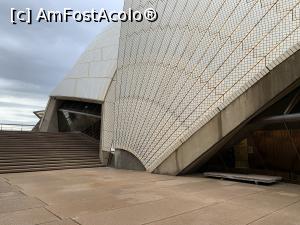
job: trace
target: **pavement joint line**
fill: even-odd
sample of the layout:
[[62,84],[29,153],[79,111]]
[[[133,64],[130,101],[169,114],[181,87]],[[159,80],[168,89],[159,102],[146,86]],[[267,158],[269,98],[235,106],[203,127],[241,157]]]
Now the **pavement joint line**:
[[7,182],[9,181],[9,179],[5,177],[1,176],[1,178]]
[[259,191],[247,194],[240,196],[230,198],[226,200],[223,201],[225,202],[229,202],[229,201],[237,199],[246,197],[260,193],[267,192],[269,191],[267,190],[261,190],[263,191]]
[[57,222],[59,220],[50,220],[42,223],[36,224],[33,225],[43,225],[54,222]]
[[42,202],[43,203],[47,206],[48,206],[50,205],[46,202],[35,196],[33,197],[34,196],[30,196],[26,195],[29,197],[31,197],[36,199]]
[[229,202],[231,200],[240,198],[245,197],[259,193],[267,191],[268,190],[261,190],[263,191],[258,191],[254,193],[249,194],[237,197],[226,200],[221,201],[210,204],[199,208],[188,211],[183,212],[172,216],[166,217],[162,219],[157,220],[153,220],[153,221],[141,224],[142,225],[146,225],[156,222],[162,221],[179,216],[190,213],[194,212],[199,211],[205,208],[218,205],[224,203]]
[[[24,192],[20,190],[18,191],[24,195],[25,196],[13,198],[14,199],[26,198],[25,197],[37,200],[41,202],[47,206],[48,206],[48,204],[42,200],[35,196],[32,196],[28,195]],[[40,206],[38,207],[34,207],[32,208],[46,207],[44,206]]]
[[26,194],[22,191],[24,191],[24,189],[18,185],[11,183],[11,182],[8,178],[4,177],[0,177],[4,179],[4,183],[5,182],[11,186],[11,187],[15,187],[24,194]]
[[191,213],[202,210],[202,209],[217,205],[223,202],[216,202],[218,203],[214,203],[204,206],[202,206],[202,207],[187,211],[174,215],[170,216],[160,219],[151,221],[151,222],[143,223],[140,225],[148,225],[155,222],[158,222],[166,220],[172,218],[186,214]]
[[46,207],[43,207],[44,209],[53,215],[61,220],[65,219],[64,218],[51,211],[51,210]]
[[22,190],[20,189],[21,190],[17,190],[24,195],[29,197],[29,195],[25,193],[23,189]]
[[80,223],[76,220],[72,218],[69,218],[70,220],[79,225],[83,225]]
[[4,179],[3,182],[11,186],[15,186],[14,185],[10,183],[8,179]]
[[155,200],[145,201],[147,202],[142,202],[130,205],[131,206],[126,206],[118,207],[111,209],[105,209],[100,212],[105,212],[118,210],[122,209],[136,206],[146,204],[155,202],[160,201],[168,198],[163,198],[161,199]]
[[254,223],[255,222],[267,217],[284,209],[296,204],[300,202],[300,200],[298,200],[294,202],[284,206],[285,207],[282,207],[276,210],[266,214],[263,216],[257,219],[252,221],[249,223],[248,223],[244,225],[249,225]]
[[11,184],[11,186],[16,188],[16,189],[24,194],[25,194],[24,189],[17,185]]
[[43,206],[39,206],[35,207],[31,207],[23,209],[16,210],[7,212],[0,213],[0,218],[3,214],[7,214],[11,213],[24,211],[33,209],[44,208]]

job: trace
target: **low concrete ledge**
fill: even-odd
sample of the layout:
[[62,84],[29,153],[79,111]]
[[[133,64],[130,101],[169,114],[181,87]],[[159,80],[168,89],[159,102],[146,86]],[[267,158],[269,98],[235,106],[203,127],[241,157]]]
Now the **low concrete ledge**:
[[253,182],[256,184],[274,184],[281,181],[282,179],[282,177],[274,176],[258,175],[254,174],[245,174],[227,173],[211,172],[207,172],[203,174],[205,177],[214,178],[225,179],[237,181],[252,182]]
[[118,169],[133,170],[140,171],[144,171],[146,170],[142,163],[140,162],[138,158],[137,158],[131,153],[127,151],[119,149],[116,149],[114,155],[114,167]]
[[162,163],[154,170],[154,173],[162,174],[175,175],[191,171],[194,166],[203,163],[219,150],[223,145],[227,141],[239,131],[250,120],[271,105],[294,89],[299,85],[300,71],[300,51],[298,51],[291,56],[271,71],[235,100],[221,111],[211,120],[194,134],[175,151]]

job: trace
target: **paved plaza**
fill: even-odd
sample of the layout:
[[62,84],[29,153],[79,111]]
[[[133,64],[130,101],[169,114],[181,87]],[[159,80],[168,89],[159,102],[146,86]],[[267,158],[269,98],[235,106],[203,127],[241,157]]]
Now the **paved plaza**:
[[255,225],[300,225],[300,186],[296,185],[283,183],[271,186],[257,186],[257,185],[197,177],[177,177],[157,175],[141,172],[126,171],[107,168],[68,170],[0,175],[0,225],[32,225],[36,224],[53,225],[140,225],[144,224],[155,225],[244,225],[248,224]]

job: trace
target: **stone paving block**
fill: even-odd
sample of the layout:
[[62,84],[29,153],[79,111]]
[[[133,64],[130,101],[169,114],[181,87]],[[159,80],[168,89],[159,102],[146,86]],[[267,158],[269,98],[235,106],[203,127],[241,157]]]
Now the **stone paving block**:
[[147,202],[160,200],[164,198],[162,195],[157,194],[149,192],[141,192],[137,193],[132,193],[122,194],[116,195],[117,198],[121,200],[126,200],[128,203],[133,204],[139,204]]
[[80,225],[71,219],[65,219],[63,220],[58,220],[41,224],[39,225]]
[[300,202],[293,204],[283,209],[266,216],[250,224],[253,225],[299,225],[300,223]]
[[216,203],[230,200],[258,193],[265,191],[266,190],[262,187],[253,185],[252,186],[246,185],[248,186],[236,184],[235,185],[217,186],[218,185],[210,187],[212,188],[201,189],[197,192],[193,192],[191,193],[187,192],[186,194],[182,193],[182,191],[178,190],[175,192],[173,192],[173,194],[177,194],[176,193],[185,195],[186,198],[190,197],[191,198],[197,198],[202,199],[203,202],[212,203]]
[[0,181],[0,193],[2,193],[14,191],[18,191],[19,189],[19,188],[13,185],[11,185],[5,181],[1,180]]
[[[300,198],[300,186],[282,183],[271,186],[259,186],[251,184],[233,182],[229,181],[214,180],[196,176],[182,177],[165,176],[146,173],[111,169],[112,168],[96,168],[89,169],[54,171],[4,175],[8,180],[0,178],[0,185],[5,192],[0,192],[0,225],[29,225],[33,224],[60,225],[74,225],[78,222],[82,225],[139,225],[147,223],[162,225],[244,225],[250,223],[257,225],[300,225],[299,218],[300,207],[296,203]],[[50,213],[50,217],[40,221],[32,221],[38,214],[35,210],[44,210],[41,216]],[[14,218],[18,219],[16,223],[12,223]],[[25,217],[24,221],[18,218]]]
[[0,214],[0,224],[3,225],[35,225],[53,221],[58,220],[58,218],[48,211],[42,208],[34,208],[36,209],[31,209],[18,211],[14,212]]
[[265,192],[260,192],[255,194],[242,197],[231,200],[230,201],[230,202],[239,206],[244,207],[255,209],[259,207],[261,211],[263,211],[266,213],[270,213],[274,211],[278,210],[296,202],[300,200],[300,196],[288,195],[285,194],[281,192],[271,191],[263,191]]
[[87,201],[74,201],[70,202],[66,201],[63,204],[62,202],[58,204],[51,204],[46,208],[48,209],[57,215],[58,215],[63,218],[70,217],[72,218],[89,212],[90,213],[95,213],[110,210],[127,207],[128,207],[134,204],[127,201],[129,200],[123,199],[119,199],[115,197],[104,197],[101,199],[96,197],[95,201],[91,199]]
[[274,191],[284,193],[286,193],[286,195],[296,196],[299,197],[300,195],[300,188],[299,184],[292,184],[280,183],[269,187],[268,189]]
[[265,214],[258,209],[253,210],[253,209],[242,208],[238,206],[227,203],[223,203],[219,204],[216,204],[191,212],[186,213],[169,218],[155,221],[148,225],[245,225],[259,218]]
[[3,186],[1,187],[0,188],[0,193],[3,193],[15,191],[19,191],[20,189],[18,187],[14,186]]
[[162,187],[169,186],[176,186],[186,184],[193,183],[197,183],[198,181],[194,179],[194,180],[191,181],[191,180],[184,179],[180,180],[175,179],[172,179],[168,180],[164,180],[155,182],[155,185]]
[[234,185],[234,183],[229,181],[223,181],[208,179],[204,179],[198,178],[198,182],[189,183],[183,184],[178,185],[174,187],[174,190],[178,190],[187,192],[188,193],[194,192],[195,193],[199,192],[202,190],[206,190],[219,188],[221,187]]
[[11,212],[21,210],[27,209],[40,207],[45,206],[45,203],[44,203],[39,200],[35,198],[25,196],[25,197],[16,198],[10,199],[0,199],[0,214],[3,213]]
[[11,192],[6,192],[0,193],[0,203],[1,201],[2,200],[11,199],[25,197],[25,195],[21,192],[17,191],[13,191]]
[[172,198],[174,199],[165,199],[137,205],[129,207],[97,213],[87,213],[81,216],[73,218],[81,224],[88,225],[99,225],[103,224],[108,225],[137,225],[151,222],[156,220],[165,218],[200,208],[206,206],[205,204],[198,201],[185,201],[187,200]]

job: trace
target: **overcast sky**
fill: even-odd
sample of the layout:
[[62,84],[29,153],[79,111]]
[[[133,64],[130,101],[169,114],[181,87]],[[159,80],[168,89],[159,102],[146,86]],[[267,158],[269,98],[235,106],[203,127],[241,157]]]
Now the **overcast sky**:
[[89,10],[92,8],[99,9],[104,8],[110,10],[120,10],[123,6],[123,0],[45,0],[41,1],[37,0],[1,0],[0,3],[0,123],[11,123],[34,124],[37,120],[32,112],[37,110],[41,110],[45,108],[49,94],[64,76],[87,46],[92,39],[108,24],[104,23],[60,23],[56,24],[52,23],[34,23],[31,25],[22,24],[12,25],[10,22],[10,8],[23,9],[30,8],[36,11],[42,7],[48,10],[61,10],[64,8],[71,8],[75,10]]

